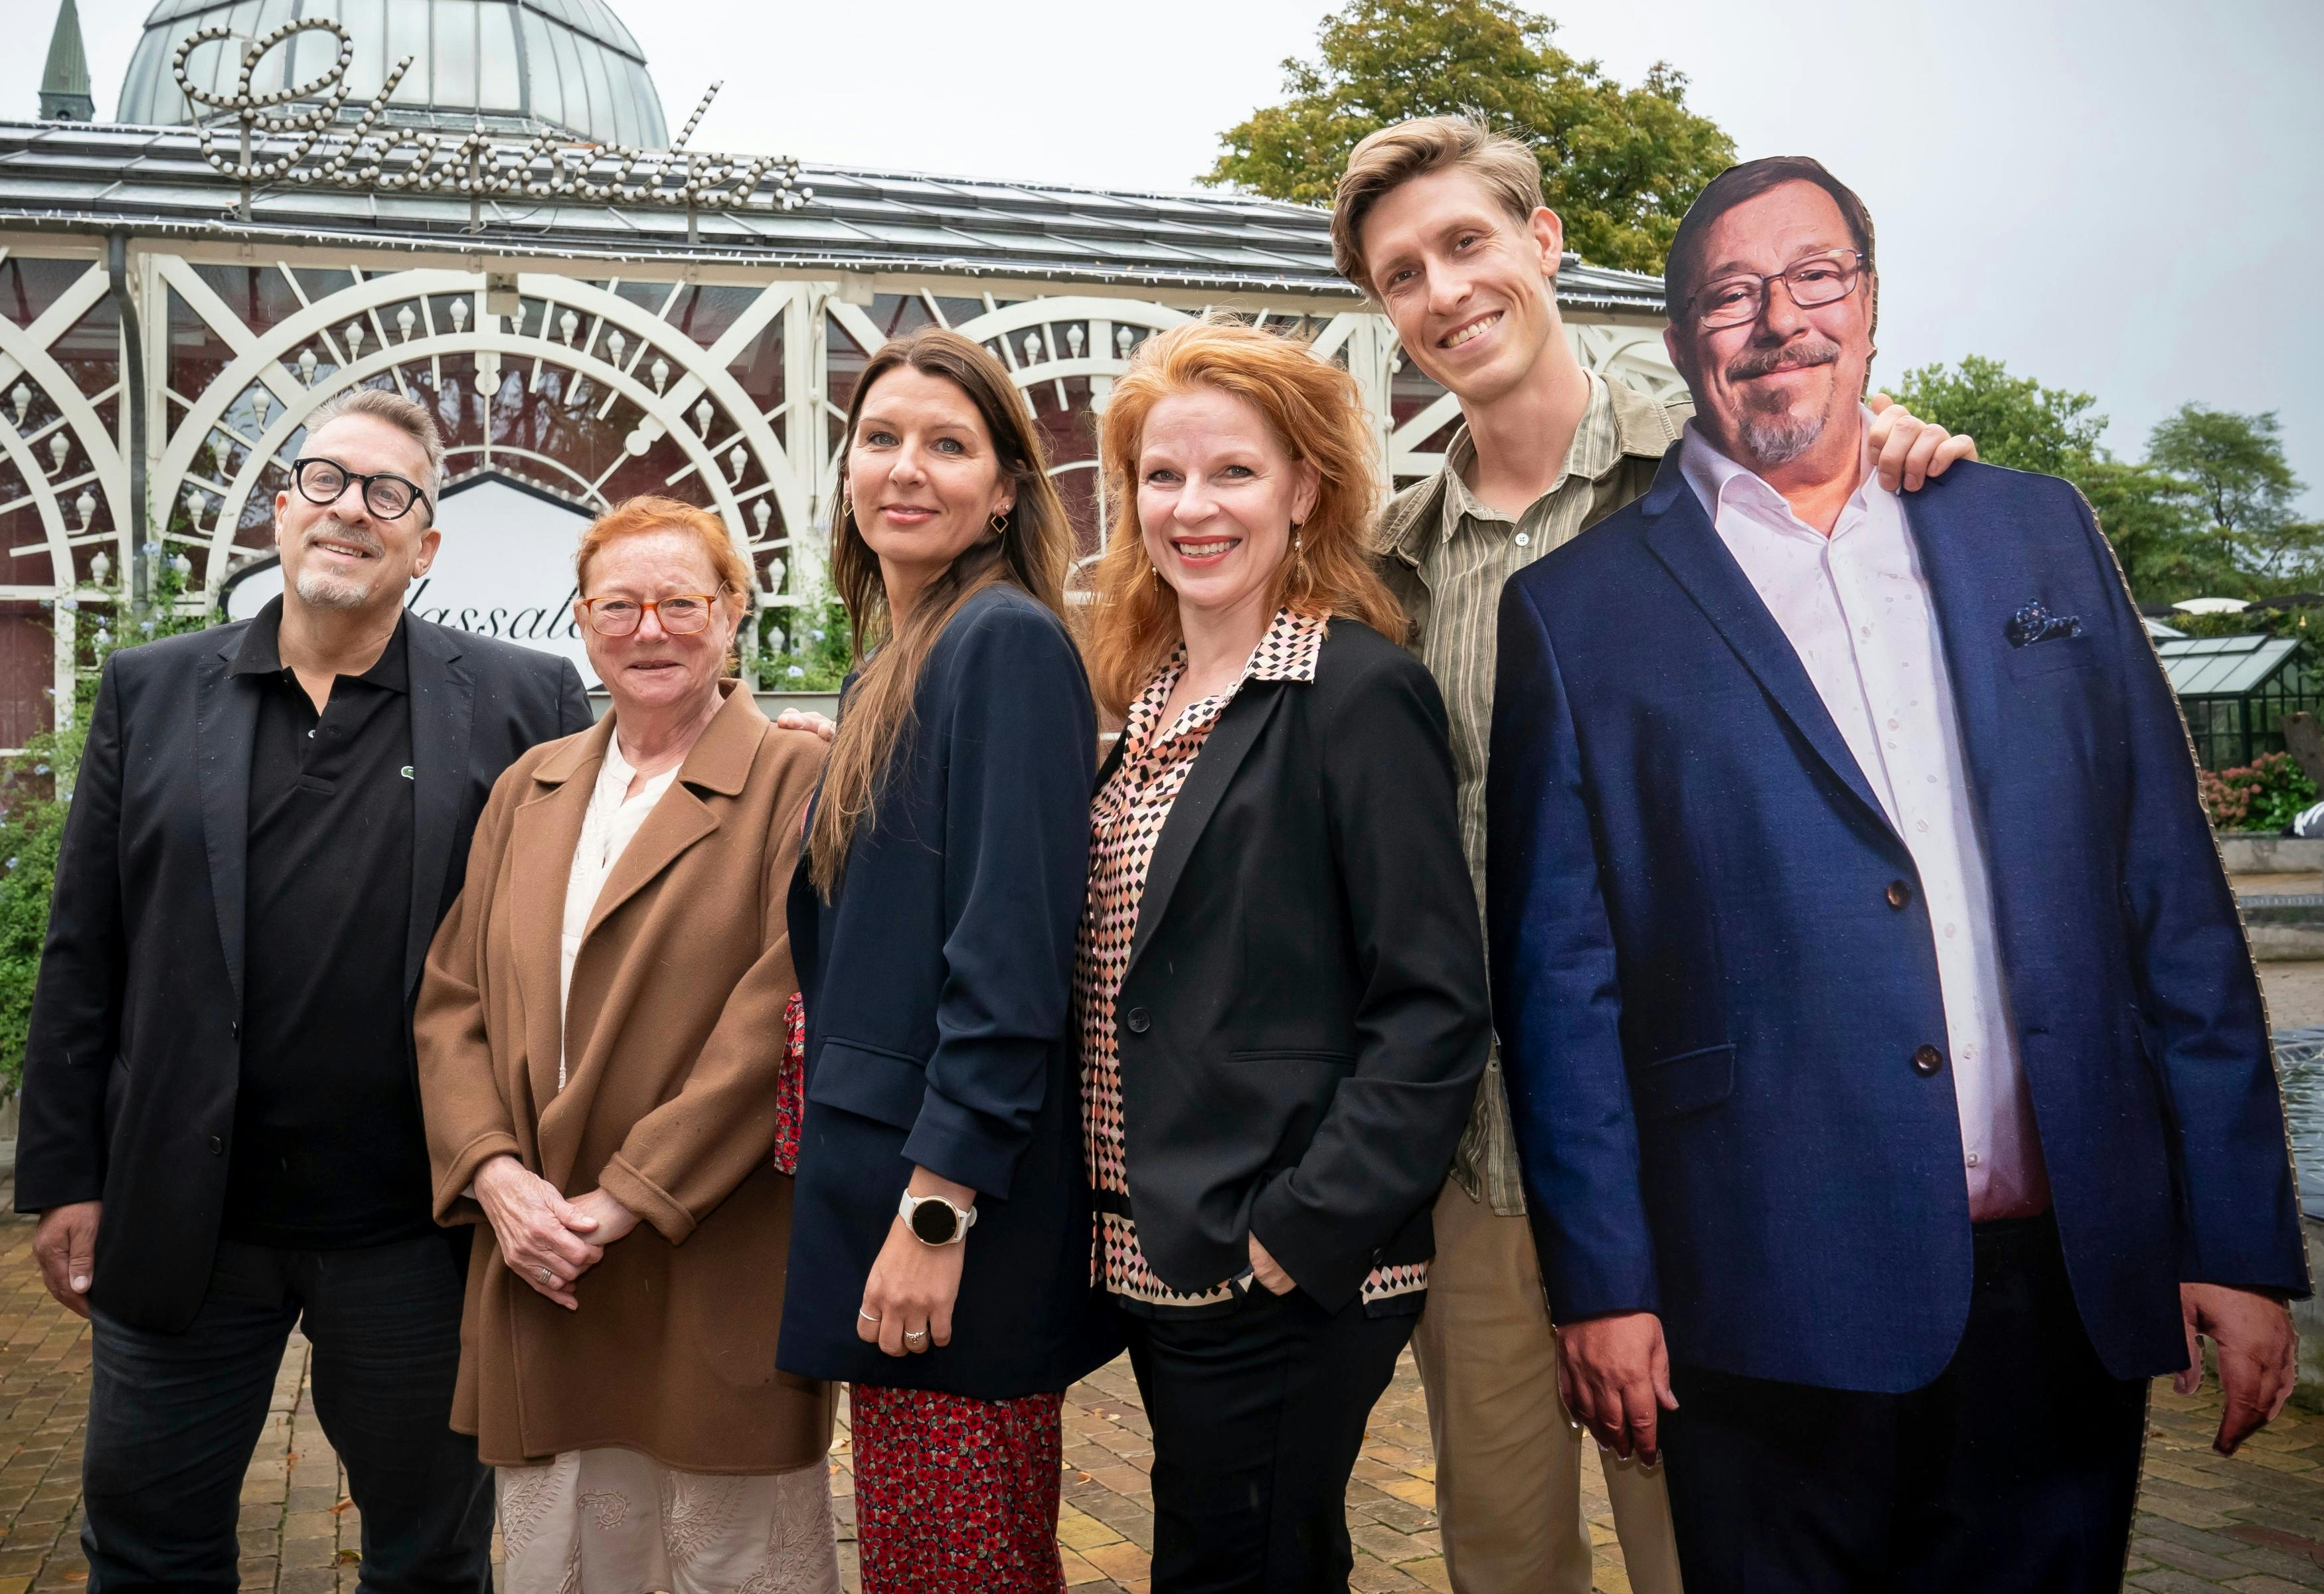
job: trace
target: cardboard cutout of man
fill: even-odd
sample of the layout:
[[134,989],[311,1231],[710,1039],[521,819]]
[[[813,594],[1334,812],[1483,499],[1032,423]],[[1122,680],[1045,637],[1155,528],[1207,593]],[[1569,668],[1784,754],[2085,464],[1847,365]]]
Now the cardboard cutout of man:
[[[1411,645],[1435,676],[1448,705],[1465,848],[1481,902],[1486,844],[1484,791],[1498,604],[1508,576],[1645,493],[1690,409],[1582,367],[1563,326],[1554,292],[1563,251],[1559,218],[1545,207],[1535,152],[1467,118],[1435,116],[1384,128],[1357,146],[1334,200],[1335,263],[1391,318],[1405,356],[1458,397],[1463,419],[1440,471],[1397,495],[1380,527],[1381,570],[1414,622]],[[1436,1497],[1449,1580],[1462,1594],[1587,1594],[1593,1585],[1592,1547],[1582,1508],[1580,1439],[1559,1399],[1555,1340],[1544,1303],[1504,1090],[1495,1064],[1480,1092],[1457,1166],[1437,1204],[1429,1301],[1413,1341],[1426,1391],[1436,1464]],[[1677,1594],[1678,1575],[1661,1477],[1634,1461],[1609,1461],[1605,1477],[1628,1577],[1638,1594]],[[1890,406],[1873,425],[1882,483],[1914,491],[1974,447]]]
[[2255,971],[2201,807],[2185,731],[2107,544],[2070,484],[1969,464],[1906,501],[1874,480],[1862,404],[1878,289],[1869,216],[1816,161],[1784,157],[1730,169],[1695,201],[1670,253],[1668,346],[1699,407],[1644,498],[1510,581],[1503,602],[1489,793],[1489,910],[1497,1022],[1535,1229],[1572,1409],[1621,1454],[1662,1452],[1688,1590],[2112,1590],[2119,1582],[2136,1489],[2148,1377],[2199,1377],[2198,1334],[2215,1341],[2227,1401],[2218,1446],[2228,1451],[2280,1409],[2295,1376],[2287,1299],[2309,1289],[2282,1107]]

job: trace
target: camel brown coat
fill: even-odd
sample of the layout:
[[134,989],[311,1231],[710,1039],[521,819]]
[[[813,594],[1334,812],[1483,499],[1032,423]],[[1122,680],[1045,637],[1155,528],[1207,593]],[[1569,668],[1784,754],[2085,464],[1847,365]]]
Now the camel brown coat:
[[[569,869],[613,723],[533,749],[501,776],[476,829],[464,892],[431,945],[415,1025],[438,1221],[475,1224],[452,1426],[476,1436],[485,1462],[517,1466],[581,1448],[623,1445],[682,1471],[755,1475],[824,1464],[833,1416],[829,1387],[776,1371],[792,1186],[771,1165],[784,1008],[797,988],[784,911],[805,810],[824,756],[815,734],[779,730],[731,683],[728,696],[608,877],[576,959],[563,1036],[558,1000],[563,906]],[[542,1297],[508,1269],[480,1206],[464,1193],[484,1161],[507,1152],[572,1198],[602,1186],[642,1220],[576,1284],[576,1313]],[[557,1088],[561,1044],[568,1083]]]

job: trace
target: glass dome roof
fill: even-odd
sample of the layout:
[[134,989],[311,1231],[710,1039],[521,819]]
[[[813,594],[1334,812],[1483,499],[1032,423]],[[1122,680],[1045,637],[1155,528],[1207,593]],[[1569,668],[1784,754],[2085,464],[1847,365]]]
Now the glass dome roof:
[[[195,118],[170,69],[177,45],[189,33],[217,25],[255,37],[299,17],[330,16],[348,31],[355,47],[342,119],[352,121],[381,86],[392,61],[414,58],[390,104],[390,118],[398,124],[466,132],[480,119],[494,132],[548,127],[583,140],[656,148],[668,143],[661,105],[637,42],[603,0],[161,0],[150,14],[124,78],[117,120],[142,125],[189,124]],[[252,88],[262,94],[315,79],[336,58],[336,41],[323,30],[296,34],[261,60]],[[232,93],[239,67],[239,41],[206,42],[189,58],[189,77],[213,94]]]

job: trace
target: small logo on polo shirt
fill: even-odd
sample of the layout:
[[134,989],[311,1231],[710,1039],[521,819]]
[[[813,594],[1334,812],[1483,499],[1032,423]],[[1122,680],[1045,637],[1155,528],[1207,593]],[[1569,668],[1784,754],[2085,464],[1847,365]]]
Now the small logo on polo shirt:
[[407,765],[401,767],[401,773],[403,779],[410,780],[414,779],[413,766]]

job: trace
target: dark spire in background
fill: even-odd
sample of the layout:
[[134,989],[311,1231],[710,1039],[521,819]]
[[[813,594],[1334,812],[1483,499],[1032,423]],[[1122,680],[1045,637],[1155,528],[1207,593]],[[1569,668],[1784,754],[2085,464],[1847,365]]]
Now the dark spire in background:
[[60,0],[40,88],[40,119],[88,122],[95,120],[95,105],[75,0]]

